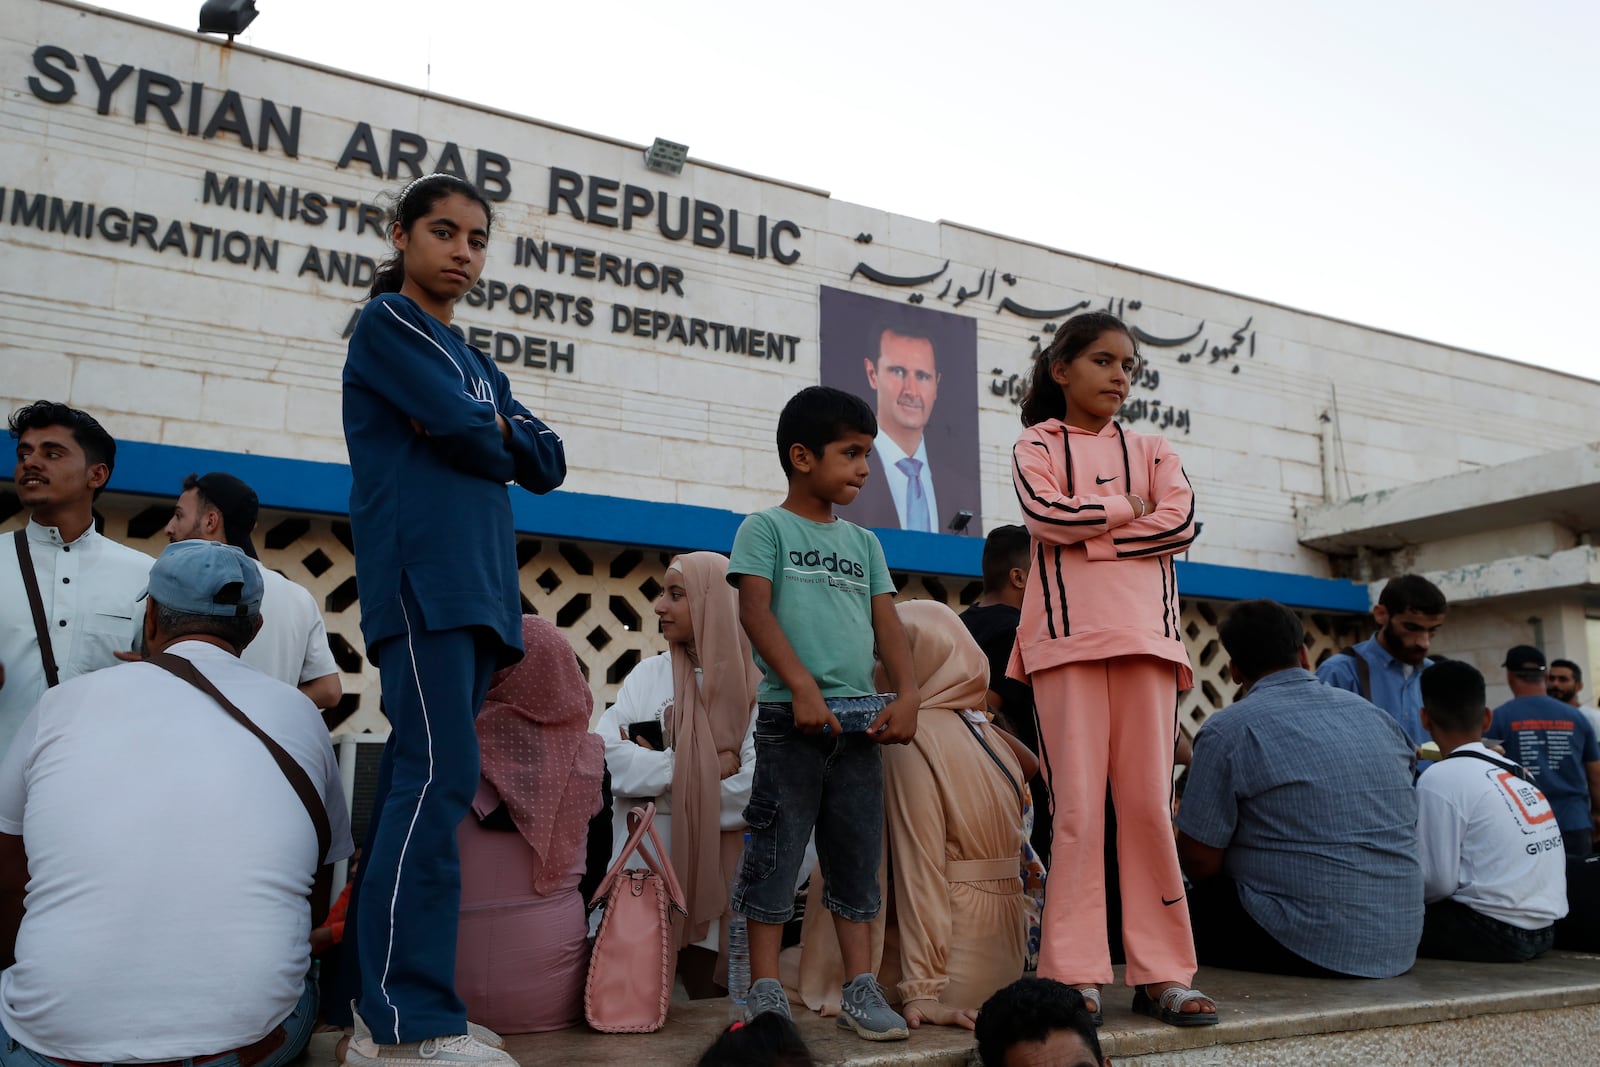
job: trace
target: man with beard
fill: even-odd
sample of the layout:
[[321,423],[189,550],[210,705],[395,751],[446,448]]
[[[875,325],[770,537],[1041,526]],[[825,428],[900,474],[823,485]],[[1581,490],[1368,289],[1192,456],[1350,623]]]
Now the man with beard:
[[1581,711],[1596,734],[1600,739],[1600,711],[1585,707],[1582,702],[1582,670],[1576,662],[1566,659],[1554,659],[1550,663],[1545,679],[1547,695]]
[[263,578],[263,627],[240,656],[243,662],[302,691],[320,710],[335,707],[343,696],[339,668],[331,652],[322,612],[309,592],[283,575],[261,564],[251,536],[258,520],[259,503],[257,493],[245,482],[227,473],[213,472],[202,475],[188,474],[172,515],[164,531],[172,542],[200,539],[233,545],[254,561]]
[[1545,677],[1545,685],[1547,695],[1573,707],[1581,707],[1582,670],[1574,661],[1558,658],[1551,661]]
[[1422,705],[1420,675],[1433,661],[1428,658],[1429,644],[1444,622],[1447,606],[1445,596],[1435,585],[1419,575],[1403,575],[1387,582],[1372,613],[1379,631],[1371,638],[1324,660],[1315,673],[1324,684],[1359,694],[1395,718],[1416,748],[1430,739],[1419,718]]

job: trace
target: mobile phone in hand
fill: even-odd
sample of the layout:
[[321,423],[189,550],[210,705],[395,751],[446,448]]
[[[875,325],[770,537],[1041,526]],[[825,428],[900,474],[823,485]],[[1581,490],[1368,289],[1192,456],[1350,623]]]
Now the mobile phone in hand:
[[665,746],[662,725],[659,721],[648,720],[629,724],[628,737],[630,741],[636,741],[641,737],[657,751],[665,751]]

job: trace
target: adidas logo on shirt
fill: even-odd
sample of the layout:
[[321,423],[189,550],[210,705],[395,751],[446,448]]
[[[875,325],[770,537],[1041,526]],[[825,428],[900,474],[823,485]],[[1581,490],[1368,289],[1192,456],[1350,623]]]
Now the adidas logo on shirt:
[[792,566],[819,567],[831,573],[846,577],[865,578],[864,566],[847,558],[839,558],[833,553],[824,556],[816,549],[804,552],[792,550],[789,554],[789,560]]

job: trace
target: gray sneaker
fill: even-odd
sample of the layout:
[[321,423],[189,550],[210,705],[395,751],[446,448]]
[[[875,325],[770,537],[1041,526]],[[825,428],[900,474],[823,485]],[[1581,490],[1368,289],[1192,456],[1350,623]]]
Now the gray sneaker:
[[765,978],[753,982],[747,994],[745,1021],[749,1022],[759,1015],[765,1013],[776,1013],[791,1021],[792,1016],[788,997],[781,983],[777,979]]
[[837,1026],[853,1029],[861,1038],[874,1041],[904,1040],[910,1036],[905,1019],[888,1005],[878,984],[869,972],[857,976],[843,987],[841,1010]]

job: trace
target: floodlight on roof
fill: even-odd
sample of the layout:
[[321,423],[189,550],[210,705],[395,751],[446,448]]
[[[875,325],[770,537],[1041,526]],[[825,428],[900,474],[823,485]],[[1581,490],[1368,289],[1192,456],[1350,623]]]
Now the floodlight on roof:
[[643,156],[648,169],[662,173],[676,175],[681,174],[687,155],[689,146],[657,138]]
[[225,34],[231,43],[234,36],[243,32],[258,15],[254,0],[206,0],[200,10],[198,31],[202,33]]

